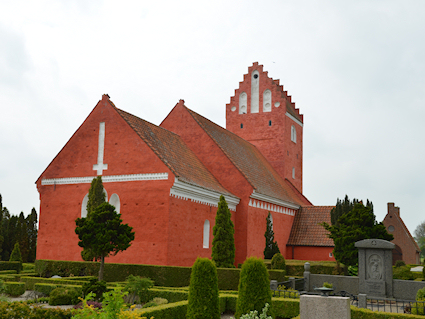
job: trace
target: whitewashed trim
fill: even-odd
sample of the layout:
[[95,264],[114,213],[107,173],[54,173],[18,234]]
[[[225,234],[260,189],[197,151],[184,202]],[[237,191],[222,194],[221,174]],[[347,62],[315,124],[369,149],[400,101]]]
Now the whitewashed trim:
[[297,210],[301,207],[299,205],[295,204],[282,200],[274,198],[270,196],[254,192],[256,191],[254,190],[250,197],[250,198],[259,200],[269,204],[272,204],[284,207],[293,209]]
[[302,127],[303,127],[303,123],[296,118],[292,115],[290,113],[286,112],[286,116],[287,116],[298,124]]
[[257,200],[251,198],[249,202],[249,206],[252,207],[264,209],[268,211],[284,214],[292,216],[295,216],[297,209],[295,209],[284,207],[277,205],[275,205]]
[[[217,207],[221,195],[225,195],[218,192],[210,190],[191,184],[181,181],[176,177],[173,185],[170,191],[170,196],[185,200],[190,200],[194,202]],[[230,210],[236,211],[236,207],[239,203],[240,199],[234,196],[226,195],[225,196],[226,201]]]
[[[149,174],[140,174],[120,175],[116,175],[102,176],[102,183],[115,182],[141,181],[156,180],[168,180],[168,173],[151,173]],[[63,178],[43,179],[41,182],[41,186],[50,185],[79,184],[86,183],[91,183],[96,176],[89,176],[87,177],[75,177]]]

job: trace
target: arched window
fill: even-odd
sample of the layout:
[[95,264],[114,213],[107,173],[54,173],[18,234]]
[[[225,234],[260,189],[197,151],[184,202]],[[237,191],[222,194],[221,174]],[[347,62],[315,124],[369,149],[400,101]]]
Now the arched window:
[[294,125],[292,125],[291,128],[291,142],[292,140],[295,144],[297,139],[296,133],[296,129]]
[[264,91],[263,96],[263,112],[271,112],[272,99],[272,95],[270,90],[268,89]]
[[205,220],[203,230],[203,248],[209,248],[209,244],[210,224],[209,220]]
[[87,209],[88,197],[88,193],[84,196],[81,206],[81,218],[83,218],[87,217]]
[[251,113],[258,113],[259,111],[259,73],[256,69],[252,74],[251,83]]
[[244,92],[242,92],[239,96],[239,114],[246,114],[247,112],[247,94]]
[[110,198],[109,203],[114,206],[117,213],[120,214],[120,201],[119,196],[115,193],[113,194],[112,194]]

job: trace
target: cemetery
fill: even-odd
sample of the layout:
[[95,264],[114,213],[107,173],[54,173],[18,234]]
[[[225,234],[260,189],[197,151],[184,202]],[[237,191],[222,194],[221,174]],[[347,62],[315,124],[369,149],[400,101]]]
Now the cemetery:
[[[283,263],[283,269],[273,269],[277,264],[257,258],[248,258],[240,268],[217,268],[208,258],[198,258],[192,267],[105,263],[104,284],[96,279],[101,264],[97,262],[38,260],[33,265],[16,262],[0,262],[1,289],[8,295],[2,295],[0,306],[0,318],[16,318],[18,312],[23,319],[25,314],[30,318],[98,318],[103,318],[97,307],[103,307],[103,315],[107,312],[115,313],[115,318],[221,318],[259,318],[247,310],[258,309],[259,314],[267,304],[269,318],[423,318],[425,306],[425,285],[422,272],[415,274],[416,280],[405,280],[393,279],[393,268],[390,257],[392,243],[377,239],[368,239],[355,243],[359,250],[359,276],[348,276],[343,274],[335,275],[336,269],[334,262],[309,262],[289,260]],[[104,296],[103,301],[88,301],[93,297],[89,290]],[[75,304],[80,303],[84,295],[83,310],[75,310]],[[10,298],[21,296],[20,301],[10,302]],[[201,302],[208,302],[207,307]],[[252,308],[255,302],[260,303]]]

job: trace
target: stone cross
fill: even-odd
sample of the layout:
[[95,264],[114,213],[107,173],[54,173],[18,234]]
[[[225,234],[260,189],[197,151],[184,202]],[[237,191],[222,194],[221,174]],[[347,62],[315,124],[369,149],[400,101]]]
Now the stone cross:
[[108,169],[108,165],[103,163],[104,157],[104,152],[105,132],[105,122],[101,122],[99,125],[99,129],[98,148],[98,159],[97,164],[93,164],[93,170],[97,170],[97,175],[102,175],[104,170]]

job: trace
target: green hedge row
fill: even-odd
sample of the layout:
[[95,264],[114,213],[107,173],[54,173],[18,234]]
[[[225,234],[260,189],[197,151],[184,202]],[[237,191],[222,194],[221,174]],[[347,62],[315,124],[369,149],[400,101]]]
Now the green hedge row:
[[25,284],[20,282],[5,282],[4,284],[6,293],[14,297],[22,295],[25,291]]
[[18,273],[22,270],[22,263],[17,261],[11,261],[13,262],[5,261],[0,261],[0,270],[16,270],[17,274]]
[[[344,266],[342,266],[340,271],[337,271],[335,265],[327,263],[314,262],[310,262],[310,273],[313,274],[318,274],[339,275],[343,275],[344,273]],[[289,276],[301,276],[302,278],[304,271],[304,264],[288,264],[287,262],[286,267],[286,275]]]
[[15,302],[11,303],[5,302],[0,302],[0,318],[5,319],[27,318],[38,319],[69,319],[72,317],[71,310],[65,310],[56,308],[44,309],[40,307],[36,306],[31,307],[25,303]]
[[351,306],[351,318],[354,319],[410,319],[423,319],[424,317],[419,315],[403,314],[380,312],[374,311],[367,309],[363,309],[355,307],[356,306]]
[[[125,281],[130,274],[145,277],[152,279],[157,286],[179,287],[188,286],[190,281],[191,267],[164,266],[150,265],[121,264],[105,263],[104,280],[108,282]],[[59,275],[63,277],[69,277],[70,275],[89,276],[97,276],[100,264],[92,262],[59,261],[45,260],[38,260],[35,262],[36,272],[43,277],[50,277],[53,275]],[[219,290],[237,290],[239,282],[240,269],[234,268],[217,268]],[[286,277],[284,271],[280,270],[269,270],[269,276],[271,280],[284,281]]]
[[17,274],[17,271],[15,270],[1,270],[0,273],[1,275],[10,274]]
[[52,284],[61,285],[78,285],[82,286],[82,285],[87,282],[83,280],[77,281],[79,280],[68,280],[68,278],[51,278],[31,277],[24,276],[20,278],[21,282],[25,283],[26,290],[34,290],[35,284],[40,283]]

